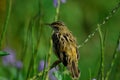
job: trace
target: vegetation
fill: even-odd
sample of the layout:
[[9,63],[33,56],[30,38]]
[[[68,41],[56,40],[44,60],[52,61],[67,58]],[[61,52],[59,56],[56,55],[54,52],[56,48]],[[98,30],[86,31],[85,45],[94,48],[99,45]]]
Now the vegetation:
[[80,55],[79,64],[79,68],[81,72],[80,80],[120,80],[120,21],[120,1],[109,0],[109,2],[106,0],[99,0],[101,1],[93,0],[38,0],[0,0],[0,80],[72,80],[66,68],[61,64],[50,70],[50,67],[57,58],[53,52],[51,39],[52,29],[45,25],[46,23],[50,23],[58,20],[63,22],[67,25],[69,29],[76,38],[78,42],[78,44]]

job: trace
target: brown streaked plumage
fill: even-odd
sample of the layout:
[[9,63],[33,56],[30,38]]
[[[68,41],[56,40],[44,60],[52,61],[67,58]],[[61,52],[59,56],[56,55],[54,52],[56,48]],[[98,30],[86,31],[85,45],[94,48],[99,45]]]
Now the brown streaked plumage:
[[72,78],[76,79],[79,78],[80,70],[79,72],[78,65],[79,54],[78,50],[76,40],[75,38],[65,25],[63,22],[57,21],[55,22],[54,22],[50,24],[49,24],[52,28],[54,32],[53,32],[52,36],[53,46],[54,51],[56,55],[59,59],[59,60],[55,62],[52,66],[56,65],[54,64],[59,64],[61,61],[65,67],[66,66],[70,73],[71,73],[72,77]]

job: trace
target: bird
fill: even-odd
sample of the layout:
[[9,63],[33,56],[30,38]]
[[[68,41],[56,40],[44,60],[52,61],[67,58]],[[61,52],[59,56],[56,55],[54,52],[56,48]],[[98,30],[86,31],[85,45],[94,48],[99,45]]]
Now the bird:
[[78,68],[79,52],[78,50],[76,38],[73,36],[71,32],[64,23],[65,22],[60,21],[57,21],[53,22],[49,24],[46,25],[49,25],[53,30],[52,36],[53,50],[55,54],[58,58],[58,60],[54,62],[52,66],[50,67],[52,68],[58,64],[60,63],[64,63],[62,64],[67,68],[70,73],[72,78],[74,79],[78,79],[80,76],[80,70]]

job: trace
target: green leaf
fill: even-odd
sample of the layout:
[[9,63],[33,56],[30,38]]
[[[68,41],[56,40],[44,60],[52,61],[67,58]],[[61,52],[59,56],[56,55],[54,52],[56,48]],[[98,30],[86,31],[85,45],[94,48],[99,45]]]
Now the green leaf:
[[62,80],[62,76],[61,72],[57,71],[55,72],[54,73],[55,77],[59,80]]
[[10,54],[4,51],[0,51],[0,56],[3,56],[8,55]]

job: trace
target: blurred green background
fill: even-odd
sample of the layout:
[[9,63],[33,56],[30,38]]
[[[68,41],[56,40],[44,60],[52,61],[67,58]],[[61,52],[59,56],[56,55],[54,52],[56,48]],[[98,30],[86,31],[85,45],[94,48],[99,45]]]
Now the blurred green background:
[[[12,4],[11,13],[9,21],[7,30],[2,45],[2,49],[9,47],[15,50],[17,57],[18,60],[22,60],[24,57],[23,62],[24,70],[22,73],[23,75],[27,75],[26,74],[32,54],[32,44],[29,40],[29,38],[26,42],[25,39],[27,32],[28,26],[30,26],[30,22],[31,20],[35,20],[34,33],[34,44],[35,46],[39,43],[38,47],[36,60],[35,64],[36,66],[36,70],[40,60],[44,59],[45,61],[45,56],[48,54],[49,50],[50,43],[49,43],[51,35],[52,29],[42,24],[45,23],[50,23],[54,21],[54,18],[56,14],[56,9],[53,4],[53,0],[12,0]],[[98,23],[101,23],[113,8],[117,5],[118,1],[116,0],[68,0],[63,5],[62,3],[60,7],[59,20],[64,22],[72,32],[75,37],[77,38],[78,44],[81,44],[86,39],[88,35],[95,31],[95,27],[96,28]],[[81,80],[88,80],[89,78],[90,70],[91,72],[91,78],[96,78],[99,69],[101,56],[100,51],[101,53],[100,41],[98,31],[93,38],[88,41],[88,43],[81,48],[79,49],[80,55],[79,66],[81,73]],[[105,37],[105,74],[110,67],[110,63],[111,63],[115,47],[117,43],[118,36],[120,31],[120,10],[118,10],[114,16],[104,25],[102,27],[103,34]],[[1,34],[5,20],[7,9],[6,10],[7,3],[6,5],[6,0],[0,0],[0,34]],[[110,76],[109,80],[119,80],[120,78],[120,56],[119,54],[117,60],[116,58],[115,64],[111,73]],[[0,64],[1,68],[0,69],[0,78],[1,76],[8,77],[12,74],[8,75],[7,71],[9,70],[4,69],[4,67],[1,58]],[[56,58],[53,52],[52,51],[51,62],[52,64],[56,59]],[[24,53],[24,46],[27,45],[26,53]],[[29,30],[29,36],[33,35],[32,34],[31,35]],[[22,79],[24,80],[24,78],[20,78]],[[37,69],[36,72],[37,74]],[[5,71],[4,73],[2,72]]]

